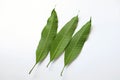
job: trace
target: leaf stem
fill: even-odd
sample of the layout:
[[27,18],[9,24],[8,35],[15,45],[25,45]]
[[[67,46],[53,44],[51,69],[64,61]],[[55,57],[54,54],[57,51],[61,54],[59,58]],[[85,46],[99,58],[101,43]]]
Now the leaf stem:
[[35,67],[37,63],[36,62],[30,71],[29,74],[31,74],[31,73]]
[[51,62],[50,60],[48,64],[47,65],[47,69],[48,67]]
[[64,66],[60,74],[62,77],[63,72],[65,68],[65,66]]

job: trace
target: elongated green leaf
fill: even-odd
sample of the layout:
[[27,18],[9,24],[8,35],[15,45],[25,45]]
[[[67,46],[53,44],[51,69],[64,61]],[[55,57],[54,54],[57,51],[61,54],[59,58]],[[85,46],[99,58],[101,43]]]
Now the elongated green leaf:
[[[89,21],[75,34],[69,43],[65,50],[64,64],[64,67],[69,65],[71,63],[77,58],[81,51],[84,45],[84,44],[88,37],[91,30],[91,18],[90,21]],[[62,76],[62,72],[63,72],[62,70],[61,74]]]
[[50,61],[47,66],[48,66],[50,62],[57,59],[62,53],[67,45],[71,39],[74,32],[77,26],[78,22],[78,16],[73,17],[66,25],[65,23],[65,25],[56,36],[54,40],[51,45],[50,54]]
[[41,39],[38,45],[36,52],[36,62],[34,66],[29,73],[31,73],[31,72],[37,63],[43,61],[45,59],[48,54],[48,53],[50,50],[51,43],[55,37],[57,33],[58,23],[57,13],[56,12],[54,8],[53,10],[50,17],[49,17],[46,25],[43,30],[41,35]]

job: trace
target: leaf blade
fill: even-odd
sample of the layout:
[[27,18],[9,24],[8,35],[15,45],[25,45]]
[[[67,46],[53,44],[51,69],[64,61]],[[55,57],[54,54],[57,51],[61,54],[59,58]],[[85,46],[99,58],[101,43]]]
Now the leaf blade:
[[84,45],[84,44],[88,38],[89,35],[91,30],[91,18],[90,21],[89,21],[75,34],[70,42],[65,50],[64,64],[66,66],[73,62],[78,56],[80,53]]
[[[44,28],[42,32],[40,44],[39,44],[37,49],[36,52],[36,62],[42,61],[47,55],[50,49],[51,42],[52,42],[57,33],[58,21],[56,12],[53,8],[53,10],[50,17],[47,22],[47,24]],[[39,55],[43,55],[43,57],[41,56],[40,58]],[[44,46],[46,47],[43,47]]]
[[73,17],[68,23],[65,24],[65,25],[60,31],[55,38],[51,46],[50,53],[50,62],[49,63],[52,61],[57,59],[62,53],[69,42],[72,37],[73,34],[77,26],[78,22],[78,16]]
[[[35,65],[39,62],[42,62],[46,57],[47,56],[50,49],[51,42],[52,42],[57,33],[58,23],[58,19],[57,14],[54,8],[51,13],[51,16],[48,18],[46,26],[44,27],[41,34],[41,38],[37,47],[36,52],[36,61]],[[35,66],[33,66],[33,67],[30,72],[31,74],[32,71]]]
[[61,76],[62,76],[64,68],[69,65],[77,58],[81,51],[84,45],[84,44],[88,38],[89,35],[91,30],[91,18],[90,21],[89,21],[84,25],[83,26],[72,38],[71,40],[67,46],[65,50],[64,59],[64,66],[62,71],[61,72]]

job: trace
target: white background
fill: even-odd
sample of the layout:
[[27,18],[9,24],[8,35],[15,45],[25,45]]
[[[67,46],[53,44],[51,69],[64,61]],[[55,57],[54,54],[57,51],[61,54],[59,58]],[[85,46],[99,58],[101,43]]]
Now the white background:
[[[0,0],[0,80],[120,80],[120,0]],[[86,42],[84,47],[79,57],[67,68],[65,70],[63,74],[63,77],[60,77],[60,73],[63,66],[63,60],[64,56],[62,55],[55,63],[50,65],[48,69],[46,66],[49,60],[49,54],[48,56],[41,65],[36,66],[36,67],[30,76],[28,73],[30,69],[31,69],[35,62],[35,53],[40,37],[41,32],[46,23],[48,17],[49,17],[52,10],[55,6],[56,4],[56,10],[58,14],[59,22],[59,26],[58,30],[60,30],[66,22],[70,20],[74,15],[75,17],[78,13],[79,15],[79,24],[76,30],[77,31],[79,30],[84,23],[88,21],[91,16],[92,18],[92,31],[90,35],[89,40]]]

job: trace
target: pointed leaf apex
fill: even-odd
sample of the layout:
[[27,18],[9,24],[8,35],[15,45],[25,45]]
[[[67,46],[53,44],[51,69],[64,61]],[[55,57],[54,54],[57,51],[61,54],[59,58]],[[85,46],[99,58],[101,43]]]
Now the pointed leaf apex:
[[90,17],[90,23],[92,21],[92,17]]

